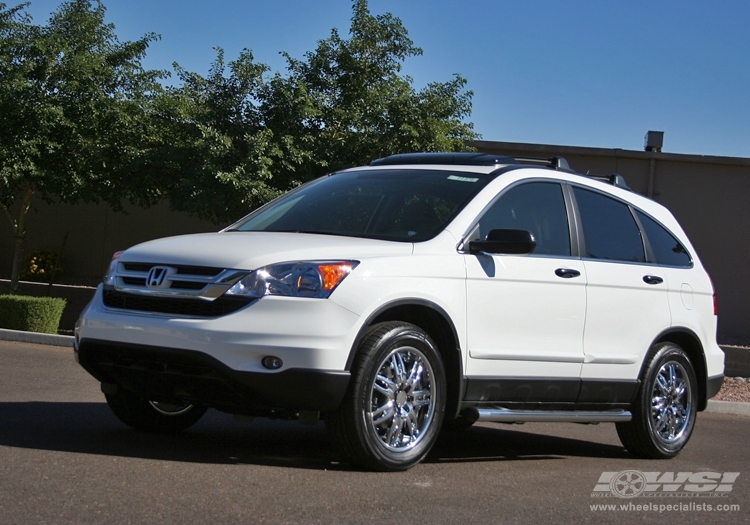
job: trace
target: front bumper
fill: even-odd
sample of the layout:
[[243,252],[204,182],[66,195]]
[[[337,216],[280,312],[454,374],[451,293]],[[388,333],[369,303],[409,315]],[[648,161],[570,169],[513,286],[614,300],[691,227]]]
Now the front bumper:
[[[81,315],[76,328],[76,355],[81,365],[103,383],[115,384],[154,401],[188,401],[236,413],[256,413],[260,410],[330,410],[336,408],[342,399],[350,378],[346,363],[362,322],[361,317],[329,300],[297,298],[265,297],[229,314],[216,317],[193,317],[109,308],[102,301],[102,286]],[[261,364],[265,356],[279,357],[284,363],[280,370],[269,370]]]
[[284,411],[311,410],[322,411],[335,409],[341,402],[350,378],[350,372],[289,369],[274,374],[236,371],[217,360],[200,352],[180,350],[143,345],[124,344],[105,341],[81,339],[76,347],[76,359],[84,368],[103,384],[113,384],[133,392],[145,399],[167,402],[187,402],[214,407],[227,412],[254,414],[277,410]]
[[[109,308],[103,305],[101,285],[92,300],[81,315],[76,328],[76,341],[92,340],[105,341],[133,346],[142,346],[200,352],[237,372],[254,372],[273,375],[291,369],[344,371],[353,344],[363,321],[361,317],[327,299],[265,297],[229,314],[216,317],[193,317]],[[283,360],[283,367],[277,371],[271,371],[262,366],[264,356],[274,356]]]

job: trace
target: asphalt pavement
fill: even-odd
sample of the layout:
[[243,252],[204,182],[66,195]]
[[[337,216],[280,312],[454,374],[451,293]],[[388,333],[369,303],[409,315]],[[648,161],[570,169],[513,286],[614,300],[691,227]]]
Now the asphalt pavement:
[[[0,524],[35,523],[462,523],[665,523],[750,523],[750,446],[750,418],[700,412],[692,439],[684,451],[674,460],[639,460],[629,455],[620,444],[613,425],[541,424],[510,425],[484,424],[442,438],[426,461],[405,473],[360,472],[346,464],[328,441],[323,424],[304,426],[294,422],[255,419],[251,424],[212,410],[196,426],[174,437],[138,433],[121,424],[109,411],[97,382],[75,363],[71,348],[0,341]],[[730,480],[732,471],[740,474],[721,492],[705,483],[687,491],[687,481],[665,496],[665,484],[635,497],[621,497],[600,480],[616,475],[652,478],[704,472]]]

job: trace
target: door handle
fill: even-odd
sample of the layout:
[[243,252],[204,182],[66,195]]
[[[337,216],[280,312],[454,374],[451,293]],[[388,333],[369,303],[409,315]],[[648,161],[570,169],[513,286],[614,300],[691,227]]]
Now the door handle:
[[647,275],[643,276],[643,281],[648,284],[653,285],[659,284],[663,283],[663,279],[661,277],[652,275]]
[[555,273],[558,277],[565,278],[571,278],[580,276],[580,271],[573,269],[561,268],[555,269]]

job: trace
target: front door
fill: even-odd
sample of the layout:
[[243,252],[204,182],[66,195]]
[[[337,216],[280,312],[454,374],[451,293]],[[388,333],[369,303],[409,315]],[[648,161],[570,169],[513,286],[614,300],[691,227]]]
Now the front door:
[[567,210],[561,185],[554,182],[528,182],[513,186],[504,192],[480,219],[473,237],[483,240],[490,230],[498,228],[523,229],[533,233],[537,246],[530,255],[465,255],[467,270],[467,308],[468,358],[466,373],[468,379],[467,400],[484,401],[532,401],[565,402],[575,401],[579,390],[581,365],[583,361],[583,336],[586,307],[586,271],[581,259],[571,256],[571,244]]

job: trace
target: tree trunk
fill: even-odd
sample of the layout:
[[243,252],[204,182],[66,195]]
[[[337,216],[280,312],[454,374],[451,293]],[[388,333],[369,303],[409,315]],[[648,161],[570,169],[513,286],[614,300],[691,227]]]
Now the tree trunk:
[[36,190],[36,183],[30,183],[23,200],[17,219],[14,220],[14,234],[15,239],[14,246],[13,264],[12,268],[10,289],[11,293],[17,293],[21,268],[23,261],[23,246],[26,234],[26,221],[31,202],[31,199]]

